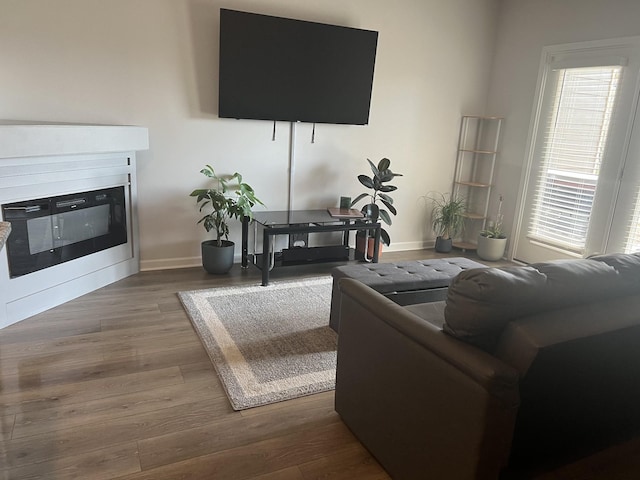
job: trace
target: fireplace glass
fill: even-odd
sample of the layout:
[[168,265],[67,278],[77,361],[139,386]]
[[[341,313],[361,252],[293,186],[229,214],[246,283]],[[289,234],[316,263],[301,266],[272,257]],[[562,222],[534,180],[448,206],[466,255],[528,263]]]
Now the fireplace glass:
[[127,237],[125,194],[124,186],[13,203],[2,205],[3,219],[12,223],[12,232],[6,245],[7,249],[10,277],[14,278],[126,243]]

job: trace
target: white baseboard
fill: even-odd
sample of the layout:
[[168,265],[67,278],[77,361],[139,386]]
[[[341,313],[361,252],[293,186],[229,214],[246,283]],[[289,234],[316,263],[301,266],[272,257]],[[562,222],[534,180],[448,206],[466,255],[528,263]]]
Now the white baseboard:
[[[195,257],[183,257],[166,259],[150,260],[141,260],[140,265],[140,271],[150,271],[170,269],[190,268],[200,266],[202,266],[202,261],[200,256]],[[241,260],[238,256],[238,262]]]
[[[183,257],[163,259],[153,260],[140,260],[140,271],[150,271],[172,269],[188,268],[197,267],[202,265],[201,256],[195,257]],[[392,252],[401,251],[417,250],[429,248],[433,248],[435,243],[434,239],[429,241],[406,242],[394,243],[388,247],[384,245],[384,251]],[[241,254],[237,252],[234,258],[234,263],[241,263]]]
[[388,246],[384,246],[384,251],[394,252],[399,251],[420,250],[428,248],[433,248],[435,244],[435,240],[428,241],[402,242],[401,243],[395,242]]

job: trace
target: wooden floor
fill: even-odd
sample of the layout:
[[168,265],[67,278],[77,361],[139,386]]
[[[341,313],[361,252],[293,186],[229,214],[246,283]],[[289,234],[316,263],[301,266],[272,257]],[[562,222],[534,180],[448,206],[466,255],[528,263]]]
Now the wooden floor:
[[[200,268],[140,273],[0,331],[0,479],[209,479],[385,479],[390,478],[347,429],[333,409],[333,391],[240,412],[233,412],[214,370],[177,297],[176,291],[260,282],[259,270],[253,268],[243,271],[236,265],[229,276],[209,276]],[[640,442],[632,442],[539,478],[640,479]],[[273,270],[272,281],[303,275],[329,274],[331,264],[306,267],[289,267]],[[385,253],[385,261],[434,257],[433,251]]]

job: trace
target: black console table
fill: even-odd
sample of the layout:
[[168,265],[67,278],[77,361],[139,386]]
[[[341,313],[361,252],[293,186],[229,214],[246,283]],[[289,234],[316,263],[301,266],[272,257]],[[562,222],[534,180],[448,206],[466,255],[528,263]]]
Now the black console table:
[[[267,286],[269,282],[270,260],[271,245],[273,236],[283,234],[305,234],[321,232],[344,232],[343,239],[343,245],[348,248],[348,231],[359,230],[374,230],[374,247],[372,262],[378,263],[381,224],[377,222],[372,222],[365,218],[355,219],[336,218],[330,215],[327,210],[299,210],[297,211],[271,211],[255,213],[253,220],[258,228],[262,228],[262,253],[259,257],[260,261],[256,262],[258,255],[254,252],[252,263],[262,269],[262,285]],[[242,227],[242,267],[247,269],[249,256],[248,249],[248,235],[250,219],[244,216]]]

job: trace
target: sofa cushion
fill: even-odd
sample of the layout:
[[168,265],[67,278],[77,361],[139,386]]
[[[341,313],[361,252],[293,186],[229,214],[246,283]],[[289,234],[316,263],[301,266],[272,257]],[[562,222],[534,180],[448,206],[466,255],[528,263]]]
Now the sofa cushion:
[[613,267],[617,270],[624,281],[624,288],[631,293],[639,292],[640,288],[640,252],[636,253],[630,254],[614,254],[598,255],[589,257],[589,259],[605,263]]
[[[449,288],[445,310],[444,331],[463,340],[476,345],[488,351],[493,351],[498,338],[506,324],[512,320],[550,310],[599,301],[606,298],[621,296],[639,289],[640,285],[637,281],[630,285],[631,272],[637,269],[636,276],[640,274],[640,258],[628,255],[593,259],[567,260],[535,264],[523,267],[511,267],[484,269],[475,269],[462,272],[453,280]],[[626,269],[624,275],[618,271],[615,266]]]

